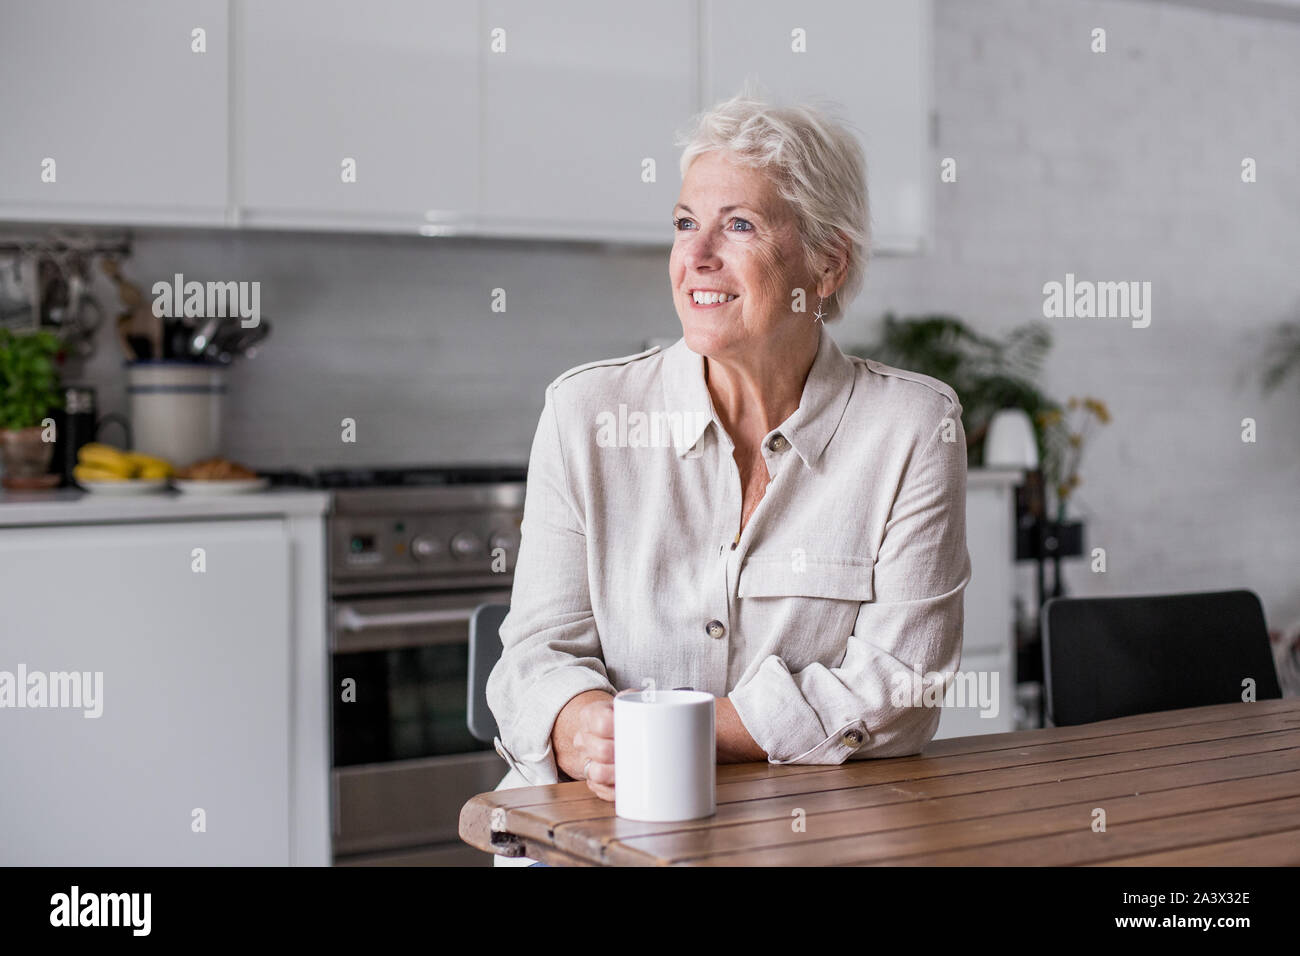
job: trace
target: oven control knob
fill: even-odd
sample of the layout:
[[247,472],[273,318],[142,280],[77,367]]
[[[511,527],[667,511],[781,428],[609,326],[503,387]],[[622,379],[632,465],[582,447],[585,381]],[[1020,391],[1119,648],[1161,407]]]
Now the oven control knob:
[[420,561],[430,559],[438,556],[441,549],[441,542],[431,536],[425,535],[418,535],[411,541],[410,551],[415,560]]
[[472,533],[462,532],[455,535],[451,541],[452,554],[459,558],[467,558],[472,557],[482,552],[483,546],[481,539]]
[[489,550],[494,552],[498,549],[502,549],[508,552],[516,550],[519,545],[519,534],[508,531],[494,531],[489,538]]

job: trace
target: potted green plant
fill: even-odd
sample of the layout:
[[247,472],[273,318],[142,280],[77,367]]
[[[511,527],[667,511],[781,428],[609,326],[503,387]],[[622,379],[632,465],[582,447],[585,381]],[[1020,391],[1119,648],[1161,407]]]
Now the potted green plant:
[[962,424],[967,438],[968,465],[975,468],[983,464],[984,442],[992,417],[1005,408],[1022,408],[1033,422],[1040,461],[1047,449],[1045,428],[1039,418],[1044,412],[1060,411],[1059,405],[1041,392],[1034,382],[1051,342],[1051,332],[1045,323],[1034,322],[1018,327],[1001,339],[978,334],[957,317],[935,314],[898,318],[886,312],[882,334],[874,344],[849,348],[852,354],[937,378],[953,388],[963,406]]
[[0,329],[0,452],[3,458],[5,488],[46,488],[58,482],[58,477],[47,474],[54,447],[52,435],[41,424],[51,410],[61,407],[62,399],[55,360],[60,348],[57,337],[44,331],[18,335],[7,329]]

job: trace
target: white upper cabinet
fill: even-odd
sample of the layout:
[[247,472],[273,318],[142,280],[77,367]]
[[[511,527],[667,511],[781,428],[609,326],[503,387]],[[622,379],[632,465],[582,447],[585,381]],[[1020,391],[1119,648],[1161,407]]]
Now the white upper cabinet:
[[423,224],[463,223],[477,204],[479,155],[478,16],[475,0],[234,0],[235,70],[233,85],[236,170],[232,200],[239,224],[418,231]]
[[932,12],[930,0],[815,0],[798,4],[782,0],[702,0],[705,87],[710,104],[738,93],[746,77],[755,76],[772,95],[784,101],[828,100],[840,106],[843,118],[856,128],[866,153],[875,249],[890,252],[918,252],[930,245],[932,188],[939,170],[931,154],[929,135],[932,104]]
[[[639,4],[589,0],[278,0],[44,0],[7,5],[0,37],[0,219],[241,226],[672,243],[671,212],[681,185],[675,139],[699,109],[734,94],[751,74],[779,98],[837,100],[865,143],[877,250],[914,253],[928,246],[935,165],[928,140],[931,105],[931,0],[664,0]],[[206,30],[207,53],[191,53],[192,30]],[[40,180],[45,158],[56,161],[56,183]]]
[[[226,0],[134,0],[128,3],[107,3],[102,0],[41,0],[37,2],[6,2],[0,18],[0,218],[12,220],[141,223],[221,224],[225,221],[227,202],[228,37]],[[195,30],[207,51],[195,52]]]
[[672,242],[672,209],[681,186],[674,137],[698,107],[697,0],[628,4],[596,0],[486,0],[482,5],[482,226],[488,233]]

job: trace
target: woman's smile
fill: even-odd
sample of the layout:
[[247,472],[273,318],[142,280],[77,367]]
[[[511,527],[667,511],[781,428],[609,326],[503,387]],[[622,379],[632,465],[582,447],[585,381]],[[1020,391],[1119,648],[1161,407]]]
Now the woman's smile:
[[685,294],[689,305],[695,309],[704,310],[721,308],[738,300],[739,295],[718,290],[690,289]]

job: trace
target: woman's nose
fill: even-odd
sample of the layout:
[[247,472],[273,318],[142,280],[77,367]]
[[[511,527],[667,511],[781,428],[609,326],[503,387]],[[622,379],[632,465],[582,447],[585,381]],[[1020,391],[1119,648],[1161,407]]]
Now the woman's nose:
[[693,267],[705,266],[703,267],[715,266],[719,264],[717,240],[706,233],[702,233],[694,237],[686,253],[686,265]]

